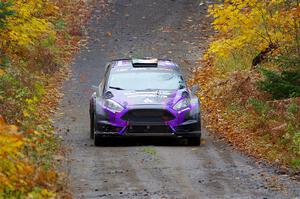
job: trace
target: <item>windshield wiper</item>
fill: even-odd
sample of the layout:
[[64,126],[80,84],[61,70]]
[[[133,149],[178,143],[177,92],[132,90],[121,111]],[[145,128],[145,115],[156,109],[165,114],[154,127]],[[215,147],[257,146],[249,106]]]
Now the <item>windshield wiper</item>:
[[109,86],[109,88],[117,90],[125,90],[123,88],[117,87]]

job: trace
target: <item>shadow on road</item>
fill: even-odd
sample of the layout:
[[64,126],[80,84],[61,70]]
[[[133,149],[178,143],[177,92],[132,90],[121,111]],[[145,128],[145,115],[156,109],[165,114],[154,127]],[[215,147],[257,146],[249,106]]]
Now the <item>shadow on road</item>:
[[[176,146],[176,147],[180,146],[184,146],[184,147],[188,146],[187,141],[186,139],[170,138],[165,138],[157,137],[159,138],[151,137],[143,137],[139,138],[133,137],[127,137],[125,138],[109,138],[105,139],[104,143],[96,147],[114,147],[133,146]],[[197,146],[190,146],[193,147],[199,147]],[[91,145],[95,147],[97,146]]]

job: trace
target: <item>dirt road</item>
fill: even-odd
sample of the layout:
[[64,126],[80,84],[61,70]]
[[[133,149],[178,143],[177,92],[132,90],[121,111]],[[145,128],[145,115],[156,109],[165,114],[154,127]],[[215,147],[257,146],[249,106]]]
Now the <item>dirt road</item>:
[[88,101],[92,92],[91,85],[97,85],[102,77],[105,63],[113,58],[122,58],[132,56],[140,57],[151,56],[163,58],[170,58],[180,64],[187,75],[195,65],[195,61],[199,58],[207,43],[208,36],[211,31],[208,27],[209,19],[205,16],[209,2],[194,0],[111,0],[109,4],[109,12],[103,12],[100,5],[96,6],[86,30],[88,37],[87,45],[83,47],[76,57],[72,67],[73,71],[72,77],[64,85],[64,97],[60,105],[63,115],[58,114],[56,121],[57,130],[63,135],[65,146],[71,150],[68,163],[66,169],[70,179],[70,188],[75,198],[214,198],[295,198],[300,196],[299,184],[292,182],[285,176],[274,176],[274,171],[268,167],[258,164],[253,160],[238,153],[225,144],[211,137],[203,130],[204,134],[201,147],[188,147],[175,140],[117,140],[112,146],[102,147],[93,147],[93,141],[89,139],[89,126]]

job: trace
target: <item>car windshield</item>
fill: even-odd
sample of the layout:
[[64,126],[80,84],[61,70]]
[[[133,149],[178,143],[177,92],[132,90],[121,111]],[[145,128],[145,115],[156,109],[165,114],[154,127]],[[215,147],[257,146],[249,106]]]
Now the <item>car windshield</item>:
[[122,90],[173,90],[185,88],[185,84],[183,79],[181,75],[174,71],[165,70],[167,71],[158,70],[148,71],[128,70],[130,71],[115,71],[110,75],[108,83],[109,88],[113,89]]

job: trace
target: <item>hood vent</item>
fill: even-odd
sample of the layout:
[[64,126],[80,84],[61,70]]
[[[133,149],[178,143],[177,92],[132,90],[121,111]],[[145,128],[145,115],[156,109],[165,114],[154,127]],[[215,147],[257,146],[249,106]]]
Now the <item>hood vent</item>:
[[140,68],[147,67],[145,68],[150,67],[158,67],[158,59],[152,58],[145,58],[143,59],[132,59],[132,63],[133,67]]

